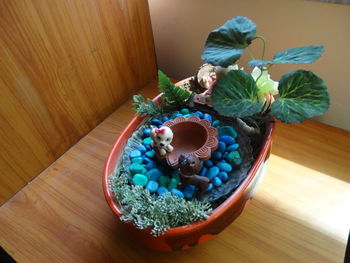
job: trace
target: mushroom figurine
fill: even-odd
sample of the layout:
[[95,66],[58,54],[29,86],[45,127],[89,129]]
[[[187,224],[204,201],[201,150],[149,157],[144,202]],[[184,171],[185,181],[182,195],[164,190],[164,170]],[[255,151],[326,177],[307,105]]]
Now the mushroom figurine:
[[161,156],[165,156],[168,152],[172,152],[173,148],[170,144],[173,138],[173,133],[171,129],[169,127],[165,126],[161,126],[160,128],[152,128],[150,135],[153,141],[152,144],[153,149]]

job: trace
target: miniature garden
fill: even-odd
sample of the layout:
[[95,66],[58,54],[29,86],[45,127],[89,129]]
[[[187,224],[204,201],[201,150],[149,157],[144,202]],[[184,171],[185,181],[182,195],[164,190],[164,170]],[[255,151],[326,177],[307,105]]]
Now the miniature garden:
[[[122,211],[121,221],[132,222],[139,229],[151,228],[151,235],[158,236],[171,228],[185,225],[208,218],[211,212],[226,200],[244,180],[258,155],[264,142],[266,127],[276,119],[286,123],[297,123],[311,117],[323,114],[329,108],[329,97],[326,83],[312,71],[298,70],[289,72],[282,76],[279,82],[271,80],[268,72],[271,67],[278,64],[308,64],[318,59],[323,52],[323,46],[315,45],[288,49],[275,54],[272,60],[265,60],[266,40],[261,36],[256,35],[256,25],[247,17],[234,17],[219,28],[212,31],[206,41],[202,58],[206,64],[201,65],[197,75],[174,85],[162,71],[158,72],[158,85],[160,96],[153,100],[144,98],[140,95],[134,95],[134,110],[145,119],[127,141],[115,172],[110,178],[110,187]],[[252,58],[248,65],[254,69],[247,71],[238,67],[237,61],[246,49]],[[247,48],[255,41],[263,41],[262,55],[256,60]]]

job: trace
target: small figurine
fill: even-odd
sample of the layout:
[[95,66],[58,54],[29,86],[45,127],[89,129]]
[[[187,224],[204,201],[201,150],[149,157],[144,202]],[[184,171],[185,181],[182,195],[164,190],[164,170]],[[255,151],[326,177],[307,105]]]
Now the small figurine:
[[163,126],[159,128],[153,128],[150,133],[150,137],[153,139],[152,146],[156,152],[158,152],[160,156],[165,156],[167,152],[172,152],[173,148],[170,144],[173,138],[173,134],[172,130],[168,127],[167,126]]
[[198,188],[199,192],[203,192],[204,191],[208,188],[210,183],[210,179],[206,177],[197,175],[200,171],[201,167],[199,158],[198,158],[194,156],[186,156],[182,153],[179,158],[180,169],[181,179],[181,183],[185,186],[189,184],[196,186]]

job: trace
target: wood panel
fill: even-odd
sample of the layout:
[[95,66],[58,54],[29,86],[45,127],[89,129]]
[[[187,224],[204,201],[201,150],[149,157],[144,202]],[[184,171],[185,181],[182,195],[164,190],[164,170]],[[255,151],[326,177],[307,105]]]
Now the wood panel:
[[[195,262],[212,263],[253,262],[285,263],[290,262],[343,262],[350,221],[350,170],[349,166],[350,154],[350,133],[311,121],[296,125],[285,125],[278,122],[269,166],[266,177],[255,197],[236,221],[214,239],[192,249],[171,254],[144,249],[121,232],[117,219],[111,211],[104,198],[101,183],[103,167],[112,144],[134,114],[129,101],[116,111],[96,128],[15,196],[0,208],[0,245],[19,262],[137,262],[188,263]],[[142,92],[150,97],[156,94],[156,88],[151,86]]]
[[0,5],[0,156],[0,204],[10,197],[24,185],[56,159],[111,113],[135,91],[144,86],[156,77],[155,55],[147,0],[51,0],[47,1],[35,0],[1,0]]

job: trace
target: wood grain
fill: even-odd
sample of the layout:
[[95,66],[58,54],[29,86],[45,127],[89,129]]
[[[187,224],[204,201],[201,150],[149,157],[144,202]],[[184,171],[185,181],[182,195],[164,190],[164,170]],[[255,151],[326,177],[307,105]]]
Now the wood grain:
[[110,114],[138,89],[150,82],[156,77],[155,55],[147,0],[53,0],[47,1],[25,0],[2,0],[0,4],[0,166],[0,205],[49,165]]
[[[220,263],[243,262],[343,262],[350,221],[350,175],[349,171],[350,149],[350,133],[311,121],[296,125],[286,125],[278,122],[269,167],[265,178],[255,197],[238,219],[214,239],[192,249],[171,254],[144,249],[128,238],[121,230],[116,218],[109,208],[104,198],[101,183],[103,166],[112,144],[134,114],[128,101],[53,164],[22,190],[0,208],[0,245],[19,262],[186,262]],[[156,88],[150,86],[141,92],[150,98],[156,94]]]

